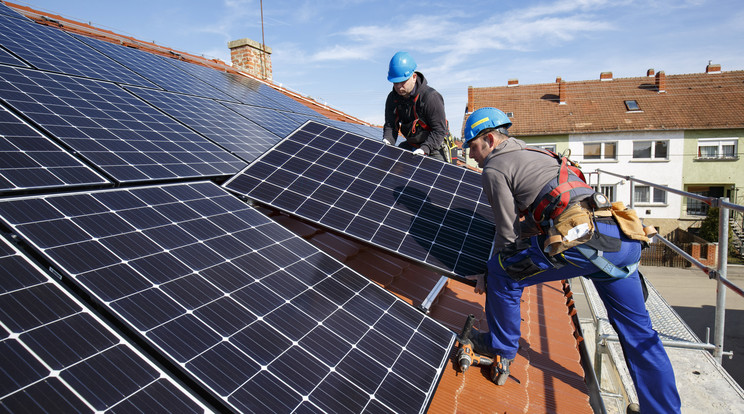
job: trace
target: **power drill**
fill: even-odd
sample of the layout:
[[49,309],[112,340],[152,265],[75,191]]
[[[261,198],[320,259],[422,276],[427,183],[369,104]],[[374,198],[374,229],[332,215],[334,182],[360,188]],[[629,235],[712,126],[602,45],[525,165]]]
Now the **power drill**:
[[474,321],[474,315],[470,314],[467,318],[465,324],[461,333],[458,337],[459,348],[456,355],[460,370],[463,373],[472,365],[488,366],[493,364],[493,359],[476,353],[473,350],[472,344],[469,338]]

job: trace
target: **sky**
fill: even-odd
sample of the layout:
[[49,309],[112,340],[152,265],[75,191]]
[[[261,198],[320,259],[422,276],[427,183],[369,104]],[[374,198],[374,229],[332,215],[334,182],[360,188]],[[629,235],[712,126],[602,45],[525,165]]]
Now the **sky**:
[[506,86],[508,79],[518,79],[519,84],[553,83],[559,75],[566,82],[598,79],[601,72],[610,71],[615,78],[644,76],[650,67],[667,75],[704,72],[709,61],[722,65],[722,70],[744,70],[744,3],[740,0],[474,0],[468,1],[306,0],[246,0],[10,0],[17,3],[189,53],[231,62],[227,42],[246,37],[270,47],[274,82],[375,125],[384,124],[384,101],[392,86],[386,79],[390,58],[399,50],[410,52],[430,85],[442,94],[452,134],[459,137],[467,101],[468,87]]

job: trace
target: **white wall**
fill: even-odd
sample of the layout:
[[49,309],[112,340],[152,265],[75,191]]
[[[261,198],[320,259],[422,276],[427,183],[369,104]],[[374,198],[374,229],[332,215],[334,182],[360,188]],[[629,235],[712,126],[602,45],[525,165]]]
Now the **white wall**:
[[[677,189],[683,189],[682,172],[684,131],[654,131],[652,132],[630,132],[595,134],[570,134],[569,139],[569,147],[571,151],[571,158],[581,163],[582,171],[591,173],[599,169],[624,176],[628,176]],[[666,204],[645,204],[636,203],[634,207],[641,217],[679,219],[681,211],[682,197],[671,193],[667,193]],[[668,160],[652,160],[644,161],[632,160],[633,142],[642,140],[668,140]],[[584,142],[617,142],[617,160],[610,161],[602,160],[584,160]],[[623,201],[626,205],[630,205],[630,184],[621,178],[607,174],[599,174],[599,184],[605,185],[619,183],[616,187],[616,201]],[[597,185],[597,175],[591,174],[590,181],[592,185]]]

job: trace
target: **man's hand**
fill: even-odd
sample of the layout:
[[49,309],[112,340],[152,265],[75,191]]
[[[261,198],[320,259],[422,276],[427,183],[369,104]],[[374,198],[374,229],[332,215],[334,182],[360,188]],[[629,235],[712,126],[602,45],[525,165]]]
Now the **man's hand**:
[[388,145],[392,145],[388,140],[383,138],[383,140],[384,144],[390,146]]
[[418,148],[412,152],[414,153],[412,154],[419,155],[426,155],[423,149],[419,148]]
[[471,275],[465,276],[466,279],[472,280],[476,280],[476,285],[474,289],[474,292],[478,294],[483,294],[485,291],[485,275],[486,274],[482,273],[481,274]]

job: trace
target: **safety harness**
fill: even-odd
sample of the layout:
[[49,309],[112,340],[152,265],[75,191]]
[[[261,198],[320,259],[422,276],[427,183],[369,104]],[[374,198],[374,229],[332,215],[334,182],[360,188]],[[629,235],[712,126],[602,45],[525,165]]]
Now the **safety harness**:
[[554,219],[564,212],[573,198],[575,200],[582,196],[590,196],[595,193],[594,189],[585,182],[585,178],[577,164],[566,157],[549,150],[529,146],[525,149],[545,154],[554,158],[560,165],[557,177],[545,185],[527,211],[522,211],[523,216],[529,211],[535,222],[543,231],[550,227],[550,220]]
[[[410,130],[407,132],[401,127],[401,131],[406,138],[414,137],[417,133],[417,126],[418,126],[425,131],[432,131],[432,128],[425,123],[422,119],[420,119],[417,113],[416,107],[420,94],[417,94],[414,98],[412,105],[413,115],[413,119]],[[445,158],[448,163],[451,162],[451,151],[455,146],[454,139],[449,131],[448,125],[448,121],[446,121],[447,132],[444,139],[442,151]],[[401,118],[399,112],[400,105],[396,105],[395,111],[394,112],[396,117],[395,121],[397,125]],[[408,140],[408,144],[415,148],[420,148],[420,143],[415,143]]]

